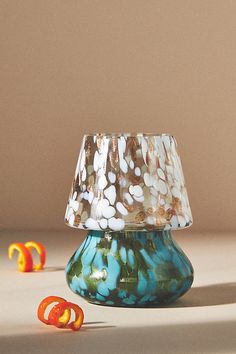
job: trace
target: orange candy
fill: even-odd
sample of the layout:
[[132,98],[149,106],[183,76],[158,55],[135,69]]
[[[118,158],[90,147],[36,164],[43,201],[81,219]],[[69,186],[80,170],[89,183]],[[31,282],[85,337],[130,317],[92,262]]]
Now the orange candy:
[[[70,329],[74,331],[78,331],[81,327],[83,323],[84,318],[84,314],[82,309],[77,305],[73,303],[68,302],[64,299],[60,297],[54,296],[50,296],[41,301],[38,308],[38,316],[39,320],[46,324],[54,325],[59,328],[65,328]],[[59,304],[54,305],[50,311],[47,320],[44,315],[46,309],[50,304],[56,302]],[[75,320],[69,323],[71,315],[71,310],[73,310],[75,314]]]
[[[8,255],[11,260],[15,250],[19,252],[18,261],[18,270],[22,272],[26,272],[37,271],[43,269],[46,259],[46,252],[44,246],[40,243],[32,241],[29,241],[24,244],[22,243],[14,243],[9,246],[8,251]],[[39,264],[34,265],[31,253],[31,251],[34,247],[38,253],[40,258],[40,260]]]
[[35,271],[43,269],[44,266],[46,261],[46,251],[44,247],[41,243],[32,241],[29,241],[25,243],[25,246],[30,252],[33,248],[36,249],[36,250],[39,255],[40,259],[40,263],[33,266],[33,270],[35,270]]

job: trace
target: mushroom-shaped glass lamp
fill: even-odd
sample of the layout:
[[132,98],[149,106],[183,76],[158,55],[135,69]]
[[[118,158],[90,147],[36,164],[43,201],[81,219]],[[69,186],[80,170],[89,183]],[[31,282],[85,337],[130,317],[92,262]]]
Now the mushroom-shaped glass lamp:
[[171,237],[171,231],[188,227],[192,224],[192,217],[179,155],[177,151],[176,141],[173,136],[165,134],[158,135],[152,134],[110,133],[112,134],[96,134],[84,136],[65,216],[66,224],[72,227],[88,230],[87,237],[71,258],[66,268],[66,275],[68,284],[72,291],[86,299],[91,303],[114,306],[139,307],[156,306],[166,304],[174,301],[182,295],[190,288],[193,281],[193,269],[191,263],[181,249]]

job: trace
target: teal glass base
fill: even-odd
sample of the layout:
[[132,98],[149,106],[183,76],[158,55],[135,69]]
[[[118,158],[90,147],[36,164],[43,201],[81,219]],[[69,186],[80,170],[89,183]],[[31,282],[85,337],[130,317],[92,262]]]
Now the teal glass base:
[[91,303],[112,306],[135,307],[161,306],[173,302],[185,293],[190,288],[193,281],[193,267],[188,259],[176,242],[172,239],[170,231],[154,231],[150,232],[138,231],[113,232],[93,231],[89,231],[85,240],[71,258],[66,268],[66,276],[68,284],[72,291],[81,296]]

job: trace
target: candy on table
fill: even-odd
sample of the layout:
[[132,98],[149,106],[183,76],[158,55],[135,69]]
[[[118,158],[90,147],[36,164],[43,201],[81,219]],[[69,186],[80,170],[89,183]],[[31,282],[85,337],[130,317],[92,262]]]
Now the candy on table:
[[[29,241],[25,243],[14,243],[9,246],[8,251],[8,255],[11,260],[15,250],[19,252],[18,261],[18,270],[22,272],[28,272],[42,270],[44,266],[46,259],[46,252],[45,248],[41,243],[32,241]],[[40,260],[38,264],[34,264],[33,261],[32,255],[31,253],[32,249],[35,249],[39,255]]]
[[[81,327],[83,323],[84,318],[84,314],[82,309],[77,305],[73,303],[69,302],[64,299],[60,297],[54,296],[49,296],[42,300],[38,307],[38,319],[42,322],[48,325],[53,325],[59,328],[63,328],[70,329],[74,331],[78,331]],[[53,306],[48,315],[48,319],[46,319],[44,315],[47,308],[51,303],[58,303]],[[75,320],[69,323],[71,316],[71,310],[73,310],[75,314]]]

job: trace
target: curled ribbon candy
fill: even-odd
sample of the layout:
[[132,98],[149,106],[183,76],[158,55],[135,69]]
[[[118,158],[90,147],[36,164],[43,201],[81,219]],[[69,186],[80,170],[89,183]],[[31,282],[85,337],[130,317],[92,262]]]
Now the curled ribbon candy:
[[[84,318],[84,314],[82,309],[77,305],[73,303],[68,302],[64,299],[60,297],[54,296],[50,296],[42,300],[38,308],[38,316],[39,320],[48,325],[53,325],[59,328],[65,328],[70,329],[74,331],[78,331],[81,327],[83,323]],[[58,303],[53,306],[48,315],[48,319],[46,319],[44,315],[46,310],[48,306],[56,301]],[[73,310],[75,314],[75,320],[69,323],[71,316],[71,310]]]
[[[8,251],[8,257],[11,259],[13,255],[15,250],[19,252],[18,261],[18,270],[22,272],[26,272],[37,271],[43,269],[46,259],[46,251],[44,247],[41,243],[32,241],[29,241],[24,244],[22,243],[14,243],[9,246]],[[34,265],[33,260],[31,253],[32,249],[36,249],[36,250],[39,255],[40,260],[38,264]]]

